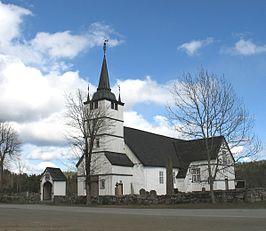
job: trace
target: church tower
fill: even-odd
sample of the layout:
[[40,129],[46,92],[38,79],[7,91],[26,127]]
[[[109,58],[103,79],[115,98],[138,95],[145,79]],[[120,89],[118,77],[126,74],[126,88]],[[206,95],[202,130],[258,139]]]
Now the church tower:
[[105,40],[103,48],[104,50],[104,55],[101,70],[100,77],[97,90],[93,95],[91,100],[88,92],[88,98],[86,103],[89,111],[100,112],[102,113],[97,114],[104,118],[105,122],[107,126],[103,126],[103,129],[100,130],[96,137],[95,142],[93,148],[93,153],[103,152],[107,152],[124,153],[124,138],[123,119],[124,103],[121,102],[120,91],[119,88],[119,93],[118,100],[113,92],[111,91],[106,58],[106,44],[107,40]]

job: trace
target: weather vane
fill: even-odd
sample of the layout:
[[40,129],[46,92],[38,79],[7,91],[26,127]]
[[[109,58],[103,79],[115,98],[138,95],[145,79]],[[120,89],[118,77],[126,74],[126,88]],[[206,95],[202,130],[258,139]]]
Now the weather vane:
[[106,39],[105,38],[103,47],[104,51],[104,56],[106,53],[106,48],[107,42],[110,40]]

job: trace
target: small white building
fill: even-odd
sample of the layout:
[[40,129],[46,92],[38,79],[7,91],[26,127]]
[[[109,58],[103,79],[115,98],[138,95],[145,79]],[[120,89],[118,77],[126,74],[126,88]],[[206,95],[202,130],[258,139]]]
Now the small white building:
[[41,201],[45,200],[50,201],[54,199],[54,196],[65,196],[66,194],[66,178],[60,168],[57,168],[47,167],[42,174],[40,182],[40,195]]
[[[205,140],[192,140],[188,141],[160,135],[123,126],[124,121],[123,117],[124,103],[121,102],[120,92],[117,100],[116,96],[111,92],[105,53],[104,55],[99,83],[97,90],[93,95],[91,100],[88,95],[88,101],[84,103],[87,106],[87,110],[100,110],[100,108],[108,108],[106,120],[112,121],[112,126],[109,130],[97,135],[92,155],[93,182],[91,186],[92,195],[107,195],[138,194],[140,189],[144,189],[147,191],[156,190],[157,194],[166,194],[166,172],[168,160],[172,160],[173,170],[173,188],[179,191],[185,192],[209,190],[207,163],[207,158],[205,144]],[[207,141],[211,143],[211,155],[212,171],[218,169],[214,184],[214,189],[218,190],[234,189],[235,172],[234,171],[234,160],[226,141],[223,136],[211,138]],[[78,175],[78,195],[86,195],[85,184],[84,159],[83,155],[77,163]]]

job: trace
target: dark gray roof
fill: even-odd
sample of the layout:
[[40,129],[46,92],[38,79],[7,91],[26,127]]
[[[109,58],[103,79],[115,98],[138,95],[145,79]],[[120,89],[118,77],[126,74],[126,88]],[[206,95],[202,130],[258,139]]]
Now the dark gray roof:
[[181,165],[176,153],[173,143],[179,140],[177,139],[160,135],[139,130],[127,127],[124,127],[124,138],[127,145],[133,152],[141,162],[144,166],[165,167],[167,166],[168,158],[170,157],[173,163],[173,167],[180,167]]
[[105,155],[109,161],[112,165],[122,166],[126,166],[130,167],[134,166],[134,165],[131,160],[130,160],[126,154],[110,152],[105,152]]
[[107,99],[113,101],[117,101],[115,95],[111,91],[109,80],[108,72],[107,68],[107,64],[105,54],[104,56],[101,71],[98,87],[96,92],[93,94],[92,101],[104,99]]
[[43,175],[45,172],[49,172],[54,182],[55,181],[66,181],[66,177],[65,176],[61,170],[60,168],[47,167],[44,172]]
[[[187,141],[173,138],[148,132],[135,129],[127,127],[124,127],[124,139],[126,144],[130,149],[136,156],[144,166],[159,167],[167,167],[168,159],[171,158],[174,168],[178,168],[180,169],[179,173],[177,177],[184,178],[190,163],[196,161],[207,160],[205,143],[206,139],[191,140]],[[130,160],[126,154],[121,153],[105,152],[105,155],[112,165],[125,166],[133,167],[134,165]],[[210,146],[211,144],[211,159],[216,159],[218,155],[221,146],[224,141],[227,144],[223,136],[215,137],[207,139]],[[83,160],[83,155],[77,165]]]
[[[178,177],[181,178],[185,177],[188,168],[190,163],[196,161],[200,161],[207,160],[206,141],[206,139],[199,139],[195,140],[183,141],[178,141],[174,143],[176,151],[178,154],[180,160],[181,166],[181,168],[179,172]],[[219,151],[223,141],[225,141],[223,136],[218,136],[220,137],[213,137],[208,139],[207,141],[210,148],[211,158],[213,160],[217,158]]]

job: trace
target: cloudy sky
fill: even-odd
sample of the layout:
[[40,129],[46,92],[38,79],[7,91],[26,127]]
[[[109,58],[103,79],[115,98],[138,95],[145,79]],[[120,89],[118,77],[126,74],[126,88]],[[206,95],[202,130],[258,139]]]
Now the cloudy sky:
[[[110,79],[113,91],[117,93],[120,84],[122,99],[125,103],[125,125],[172,136],[176,135],[166,119],[165,104],[171,102],[169,91],[172,82],[186,72],[195,73],[202,67],[218,75],[224,75],[227,80],[232,83],[237,93],[256,120],[255,131],[266,146],[266,108],[265,104],[266,94],[266,36],[264,23],[266,19],[266,2],[258,0],[234,1],[195,1],[153,0],[125,1],[121,0],[111,1],[105,0],[97,1],[74,0],[76,1],[52,0],[39,1],[35,0],[1,0],[0,5],[0,119],[11,122],[18,132],[23,142],[22,163],[28,173],[39,173],[47,166],[57,166],[66,170],[73,169],[74,157],[65,145],[64,106],[66,93],[74,92],[77,88],[86,89],[89,82],[92,92],[97,87],[103,54],[102,45],[104,39],[109,38],[107,58]],[[264,149],[260,155],[260,159],[266,159],[266,153]]]

